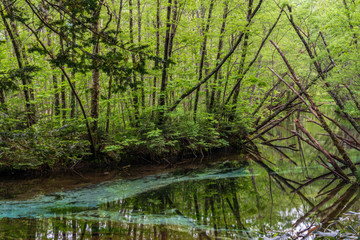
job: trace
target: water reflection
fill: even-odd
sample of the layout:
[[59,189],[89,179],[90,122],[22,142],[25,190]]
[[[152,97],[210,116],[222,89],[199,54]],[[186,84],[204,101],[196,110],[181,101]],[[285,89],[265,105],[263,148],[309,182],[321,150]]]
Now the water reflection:
[[[40,197],[24,201],[2,201],[0,208],[0,239],[253,239],[273,236],[277,234],[290,237],[312,237],[320,227],[337,229],[335,220],[351,210],[355,212],[359,209],[358,198],[358,186],[330,180],[323,177],[303,187],[297,180],[302,178],[301,171],[284,172],[280,175],[268,164],[261,162],[247,164],[236,162],[228,162],[211,168],[199,170],[186,170],[168,175],[157,175],[135,180],[118,180],[92,186],[84,189],[72,190]],[[318,173],[321,169],[308,167],[309,174]],[[292,181],[287,177],[291,175]]]

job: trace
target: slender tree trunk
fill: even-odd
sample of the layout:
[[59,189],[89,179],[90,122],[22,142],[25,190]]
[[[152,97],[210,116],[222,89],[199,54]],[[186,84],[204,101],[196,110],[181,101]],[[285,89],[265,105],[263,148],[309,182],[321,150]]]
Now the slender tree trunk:
[[[68,84],[69,84],[72,91],[74,93],[84,117],[88,134],[88,139],[89,137],[91,151],[94,156],[96,156],[96,149],[94,143],[90,126],[85,109],[84,108],[81,100],[74,87],[70,78],[66,72],[63,66],[60,65],[59,68],[67,80]],[[55,56],[49,51],[38,35],[38,31],[36,31],[29,26],[28,24],[24,23],[23,23],[32,33],[35,37],[37,42],[41,45],[42,48],[46,53],[52,60],[55,60]],[[32,12],[34,12],[35,11],[33,7],[30,2],[26,0],[27,5],[31,8]]]
[[[58,81],[57,77],[55,73],[54,74],[55,70],[52,66],[51,69],[53,73],[52,80],[53,80],[54,96],[54,115],[56,116],[60,115],[60,98],[58,88]],[[42,0],[42,6],[44,14],[44,20],[47,24],[49,21],[49,15],[46,3],[44,0]],[[50,31],[47,35],[47,44],[49,47],[52,55],[54,53],[52,49],[51,50],[52,43],[51,34]],[[44,30],[46,30],[45,27]]]
[[55,103],[54,110],[55,116],[59,116],[60,114],[60,98],[58,90],[58,82],[57,77],[54,73],[53,75],[53,83],[54,93],[55,91],[54,96],[54,105]]
[[99,33],[99,18],[101,9],[103,4],[103,0],[100,0],[97,9],[93,12],[92,17],[94,18],[92,27],[93,31],[93,47],[92,54],[94,55],[92,61],[92,84],[91,91],[92,89],[91,98],[91,116],[93,120],[92,125],[93,138],[95,147],[97,152],[98,136],[98,129],[99,107],[99,103],[100,81],[100,62],[98,56],[100,52]]
[[[76,113],[76,98],[75,94],[71,91],[70,100],[71,111],[70,112],[70,118],[74,118]],[[75,71],[72,71],[71,73],[71,77],[74,81],[75,78]],[[76,44],[76,40],[75,35],[74,33],[72,40],[74,44]],[[76,87],[76,81],[73,82],[73,85],[75,89]],[[73,51],[73,61],[75,58],[75,51]]]
[[[199,82],[202,78],[203,76],[203,69],[206,55],[207,47],[207,35],[209,31],[212,12],[214,4],[214,0],[211,0],[209,8],[208,17],[206,23],[205,30],[204,28],[203,35],[204,37],[201,49],[201,56],[199,70],[199,74],[198,78]],[[197,113],[199,97],[200,87],[199,87],[196,92],[195,100],[194,105],[194,121],[196,122]]]
[[[138,0],[137,2],[138,20],[138,42],[140,46],[142,38],[141,28],[142,24],[141,19],[141,0]],[[145,84],[144,81],[144,77],[143,73],[140,73],[141,91],[141,107],[144,108],[145,108],[145,93],[144,88]],[[144,61],[143,60],[142,56],[140,54],[140,62]]]
[[[223,36],[225,32],[226,25],[226,21],[228,14],[228,1],[225,2],[223,17],[223,20],[222,25],[220,30],[220,34],[218,46],[218,50],[216,59],[217,65],[221,57],[221,52],[223,48]],[[221,70],[219,70],[219,71],[215,73],[214,80],[213,85],[212,83],[211,91],[209,107],[209,112],[213,112],[214,111],[214,107],[216,107],[216,102],[220,100],[219,99],[220,95],[220,91],[218,91],[219,95],[218,93],[217,101],[215,100],[215,96],[216,90],[218,83],[218,79],[221,78]]]
[[[244,70],[246,57],[247,53],[248,45],[249,33],[247,28],[245,31],[246,31],[244,38],[244,41],[240,63],[238,73],[239,78],[243,79]],[[234,91],[233,100],[232,104],[233,104],[231,112],[229,118],[230,121],[233,121],[235,119],[237,106],[238,98],[240,91],[240,84],[236,84]],[[248,5],[248,11],[246,19],[248,23],[249,22],[252,14],[253,0],[249,0]]]
[[6,103],[6,97],[5,92],[3,88],[0,88],[0,111],[3,112],[7,113],[8,111]]
[[[60,88],[61,107],[62,108],[61,112],[63,121],[63,126],[65,123],[66,119],[66,115],[67,111],[65,110],[66,108],[66,100],[65,77],[62,73],[61,77]],[[60,48],[61,54],[65,54],[63,36],[62,38],[63,33],[61,31],[61,35],[59,36],[60,42]],[[63,20],[64,18],[64,16],[62,15],[60,15],[60,20]]]
[[[108,91],[107,101],[108,99],[107,107],[107,111],[106,115],[107,119],[106,120],[106,133],[110,132],[109,131],[110,121],[111,109],[111,105],[110,101],[112,96],[112,88],[113,74],[112,72],[109,78]],[[116,22],[116,34],[115,39],[117,40],[118,35],[120,30],[120,26],[122,13],[123,5],[123,0],[121,0],[120,3],[119,11],[117,15]],[[115,54],[116,49],[114,47],[113,51]],[[114,5],[114,0],[113,3]]]
[[238,71],[239,81],[238,79],[239,84],[236,84],[235,88],[234,89],[233,100],[232,105],[233,105],[230,113],[229,120],[232,121],[235,119],[237,106],[238,99],[240,92],[241,81],[244,77],[244,73],[245,61],[247,53],[248,43],[249,36],[248,33],[246,33],[244,39],[244,43],[243,45],[241,58],[239,67]]
[[[26,52],[25,45],[21,43],[20,38],[20,36],[17,25],[14,19],[11,16],[10,21],[10,25],[15,36],[15,38],[18,42],[18,43],[21,53],[23,63],[24,67],[29,66],[29,61]],[[32,80],[31,78],[27,78],[26,81],[27,81],[28,89],[30,100],[34,102],[35,100],[34,92],[32,86]],[[34,114],[35,114],[36,114],[35,107],[35,103],[30,103],[31,107],[33,110]],[[9,11],[12,12],[12,7],[11,8],[10,6]],[[35,119],[36,121],[36,119],[35,115],[34,115]]]
[[[132,75],[133,81],[133,88],[132,92],[133,98],[133,104],[135,112],[135,122],[139,117],[140,113],[139,112],[139,107],[138,92],[138,88],[137,77],[135,72],[133,72],[133,77]],[[134,29],[133,17],[134,19],[133,10],[133,5],[132,0],[129,0],[129,9],[130,17],[129,22],[130,40],[131,44],[134,44],[134,32],[133,27]],[[134,53],[131,54],[132,58],[132,63],[134,67],[136,63],[136,57]]]
[[65,77],[62,73],[61,78],[61,87],[60,87],[61,106],[62,110],[61,110],[63,122],[64,125],[66,120],[66,115],[67,111],[65,110],[66,108],[66,100],[65,83]]
[[[157,4],[156,9],[157,7],[156,14],[156,57],[159,58],[160,54],[160,0],[157,0]],[[156,104],[156,95],[157,81],[157,77],[154,77],[153,82],[153,88],[152,101],[152,105],[155,106]],[[158,59],[156,59],[155,62],[155,68],[157,69],[159,65]]]
[[[8,7],[6,10],[10,17],[11,27],[5,18],[4,11],[0,11],[0,14],[4,24],[6,30],[11,40],[12,44],[16,57],[18,65],[20,71],[23,71],[26,66],[24,64],[24,60],[22,55],[21,54],[21,46],[18,39],[17,29],[15,23],[13,19],[11,7]],[[33,100],[31,96],[31,90],[29,89],[29,85],[30,85],[28,81],[30,79],[25,78],[24,74],[21,74],[20,79],[23,85],[23,91],[25,99],[25,107],[27,119],[27,126],[29,127],[36,123],[35,108],[35,104],[30,101]],[[1,8],[4,9],[4,7]]]
[[175,37],[177,29],[177,24],[179,20],[180,16],[180,12],[179,14],[180,9],[178,6],[178,2],[179,1],[175,0],[174,1],[172,9],[172,18],[170,35],[169,42],[168,54],[168,58],[171,58],[173,50],[174,42]]
[[[229,51],[224,57],[220,63],[207,75],[200,81],[194,86],[182,94],[167,111],[168,112],[174,111],[177,107],[184,99],[190,95],[210,79],[215,73],[219,71],[226,61],[230,58],[237,48],[242,41],[244,34],[245,33],[241,32],[235,43],[233,45]],[[245,28],[248,28],[250,25],[252,20],[258,11],[261,7],[263,0],[260,0],[251,15],[250,20],[246,25]]]
[[172,0],[168,0],[167,13],[166,32],[164,48],[164,60],[162,74],[161,82],[161,86],[159,100],[159,106],[160,108],[158,122],[161,125],[163,123],[164,119],[166,96],[167,82],[167,72],[169,56],[169,48],[170,38],[171,18],[171,12]]
[[[169,42],[168,55],[168,59],[171,59],[173,51],[174,41],[177,29],[177,24],[180,18],[180,9],[178,5],[179,5],[177,0],[174,0],[172,8],[172,18],[170,35]],[[167,96],[167,104],[169,105],[171,104],[171,100],[172,96],[174,99],[175,95],[175,91],[173,90]],[[173,78],[173,76],[170,76],[170,82],[172,82]]]

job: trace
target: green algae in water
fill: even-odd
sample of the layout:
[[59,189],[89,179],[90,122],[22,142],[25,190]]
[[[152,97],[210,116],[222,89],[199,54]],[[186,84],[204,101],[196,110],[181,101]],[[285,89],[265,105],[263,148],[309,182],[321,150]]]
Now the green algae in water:
[[[95,239],[99,238],[110,239],[192,239],[220,238],[225,239],[255,239],[276,236],[290,236],[289,232],[292,228],[294,223],[313,207],[305,202],[299,195],[283,191],[274,179],[274,173],[270,174],[258,165],[247,166],[229,163],[217,165],[207,169],[178,171],[172,174],[166,173],[155,175],[133,180],[116,180],[93,185],[87,187],[44,195],[23,201],[0,201],[0,240],[7,236],[13,236],[13,239],[61,239],[63,235],[68,239]],[[323,200],[314,198],[318,192],[328,181],[319,182],[304,189],[301,192],[311,200],[314,204]],[[279,168],[280,172],[292,176],[294,180],[302,178],[301,169],[289,165],[288,171],[285,164]],[[309,167],[308,172],[318,174],[320,169]],[[346,187],[338,192],[339,198],[348,191]],[[309,221],[304,221],[297,228],[302,229],[308,225]],[[324,208],[336,202],[337,196],[332,200]]]
[[194,172],[189,175],[171,175],[166,173],[134,180],[117,180],[110,182],[106,182],[81,189],[55,193],[23,201],[0,201],[0,218],[28,218],[51,217],[53,213],[60,212],[72,212],[67,210],[89,209],[93,209],[106,202],[111,202],[128,198],[144,192],[153,190],[164,187],[171,184],[189,181],[199,181],[209,179],[217,179],[232,178],[249,176],[249,172],[245,168],[233,169],[223,168],[225,169],[212,169],[202,172]]

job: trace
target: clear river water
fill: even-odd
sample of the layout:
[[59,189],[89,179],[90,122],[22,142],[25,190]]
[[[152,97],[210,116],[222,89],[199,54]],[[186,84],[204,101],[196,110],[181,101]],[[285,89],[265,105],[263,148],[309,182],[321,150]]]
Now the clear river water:
[[[261,163],[242,155],[231,155],[202,160],[202,164],[188,164],[177,168],[159,169],[157,166],[125,171],[87,173],[80,176],[76,174],[26,180],[5,180],[0,182],[0,239],[279,239],[314,239],[322,236],[335,237],[341,236],[345,239],[357,239],[360,207],[358,186],[354,184],[345,184],[326,175],[316,181],[298,189],[307,179],[325,174],[326,170],[314,161],[319,153],[303,145],[303,154],[284,149],[285,156],[272,148],[258,145],[266,160]],[[289,132],[283,129],[293,127],[290,120],[271,133],[275,138],[291,136]],[[317,135],[318,140],[331,149],[328,138],[322,135]],[[321,133],[321,129],[309,123],[308,127],[312,132]],[[297,143],[294,138],[281,143],[287,146]],[[357,152],[349,151],[352,158],[357,161],[359,156]],[[296,161],[297,166],[290,162],[287,157]]]

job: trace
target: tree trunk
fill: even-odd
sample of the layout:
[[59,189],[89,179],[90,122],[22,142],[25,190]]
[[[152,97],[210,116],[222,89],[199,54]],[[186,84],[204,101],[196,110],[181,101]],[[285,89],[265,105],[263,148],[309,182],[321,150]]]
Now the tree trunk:
[[[94,143],[90,126],[85,109],[84,108],[80,98],[75,89],[70,78],[64,69],[64,67],[60,65],[61,66],[58,66],[62,73],[65,77],[66,78],[69,85],[77,100],[85,120],[88,136],[90,143],[91,152],[92,152],[95,157],[96,155],[96,151]],[[56,59],[54,55],[49,51],[38,35],[38,31],[36,31],[29,26],[28,24],[24,23],[23,23],[32,33],[35,37],[37,42],[41,45],[42,48],[51,59],[54,60]],[[27,0],[25,0],[28,5],[31,9],[33,13],[35,11],[33,5]]]
[[[248,29],[245,29],[244,43],[243,45],[241,58],[238,73],[239,78],[242,79],[244,78],[243,74],[245,74],[244,69],[247,52],[249,35]],[[234,91],[233,100],[232,104],[233,104],[230,114],[229,119],[229,121],[233,121],[235,119],[237,106],[238,98],[240,91],[240,84],[236,84]],[[253,0],[249,0],[248,5],[248,11],[246,19],[248,23],[252,14]]]
[[6,104],[6,99],[5,92],[3,88],[0,88],[0,111],[3,112],[7,113],[8,112]]
[[[138,40],[139,46],[141,43],[142,36],[141,33],[141,28],[142,24],[141,19],[141,0],[138,0],[137,3],[138,21]],[[144,85],[145,87],[144,81],[144,77],[143,73],[140,73],[141,91],[141,107],[144,108],[145,106],[145,96]],[[143,60],[142,56],[140,54],[140,62],[144,61]]]
[[[328,93],[334,100],[337,105],[348,120],[357,132],[360,134],[360,127],[356,121],[354,119],[345,109],[345,107],[343,103],[334,90],[331,90],[331,88],[330,84],[326,81],[326,77],[320,65],[317,61],[313,61],[314,66],[319,75],[323,82],[326,90]],[[288,18],[298,36],[302,42],[305,47],[308,54],[312,60],[316,59],[309,45],[305,40],[294,21],[292,14],[292,9],[288,5],[288,9],[290,13],[290,15],[288,15]]]
[[[134,127],[137,123],[136,122],[138,119],[140,114],[139,111],[138,89],[137,84],[137,77],[135,72],[133,72],[133,77],[132,75],[133,81],[132,91],[133,99],[133,105],[135,112],[134,114],[135,118],[135,123],[133,123]],[[133,46],[134,42],[134,32],[133,27],[134,29],[133,17],[134,19],[133,10],[133,5],[132,0],[129,0],[129,11],[130,15],[129,24],[130,37],[130,41]],[[136,57],[134,53],[131,54],[132,58],[132,63],[134,67],[136,63]]]
[[[66,100],[65,83],[65,77],[62,73],[61,78],[61,85],[60,89],[61,105],[62,110],[61,111],[63,121],[62,122],[64,126],[66,119],[66,115],[67,111],[65,110],[66,108]],[[61,30],[61,35],[59,36],[60,40],[60,48],[61,54],[65,55],[64,45],[63,38],[63,34]],[[63,20],[64,18],[64,16],[62,15],[60,15],[60,19]]]
[[169,56],[169,48],[170,38],[171,18],[171,12],[172,0],[168,0],[167,13],[166,34],[165,38],[164,51],[164,55],[163,59],[164,59],[162,74],[161,82],[161,86],[159,100],[159,108],[160,106],[158,122],[161,126],[164,120],[166,94],[167,82],[167,72]]
[[[160,0],[157,0],[156,21],[156,57],[159,58],[160,52]],[[157,81],[157,77],[154,77],[153,82],[153,88],[152,101],[152,105],[155,106],[156,104],[156,95]],[[157,58],[155,61],[155,69],[157,69],[159,64],[159,62]]]
[[[228,1],[225,2],[223,17],[223,20],[222,25],[220,30],[220,34],[218,46],[218,50],[216,60],[217,66],[221,57],[221,53],[223,46],[223,35],[225,32],[226,25],[226,21],[228,14]],[[215,74],[213,83],[211,87],[211,91],[209,107],[209,112],[213,112],[215,107],[216,107],[216,103],[215,96],[216,90],[218,83],[218,79],[221,78],[221,71],[219,71],[216,73]],[[219,102],[219,98],[220,94],[219,94],[218,95],[217,99]],[[220,92],[220,91],[217,92],[221,93]]]
[[[108,91],[107,101],[108,100],[107,104],[106,123],[106,133],[109,133],[110,120],[111,110],[111,105],[110,101],[112,96],[112,86],[113,74],[112,72],[109,78]],[[115,40],[117,40],[120,28],[121,18],[123,6],[123,0],[121,0],[120,3],[119,11],[117,15],[116,22],[116,31]],[[114,48],[113,51],[114,53],[116,50],[116,48]],[[116,15],[115,13],[114,15]],[[114,1],[113,2],[114,4]]]
[[100,80],[100,62],[98,56],[100,52],[99,33],[99,19],[101,8],[103,4],[103,0],[100,0],[98,8],[93,12],[92,17],[95,19],[92,25],[93,33],[93,48],[92,52],[93,56],[92,63],[92,84],[91,91],[92,89],[91,96],[91,117],[93,121],[92,124],[92,128],[94,145],[97,152],[98,136],[98,129],[99,107],[99,102]]
[[[322,127],[330,136],[330,137],[333,142],[333,143],[339,152],[342,156],[347,165],[351,170],[354,175],[356,176],[356,168],[354,164],[351,160],[349,156],[342,145],[339,140],[335,135],[325,120],[322,113],[318,108],[318,107],[305,89],[301,84],[298,77],[297,76],[285,57],[285,56],[281,51],[277,45],[272,41],[271,42],[277,50],[283,59],[289,70],[293,78],[292,78],[295,83],[303,93],[306,98],[310,104],[311,105],[307,105],[310,111],[312,111],[315,117],[319,120]],[[280,75],[278,78],[281,79]],[[297,95],[300,97],[299,93]],[[303,102],[306,104],[305,100]]]
[[[11,6],[6,8],[7,13],[10,17],[10,26],[5,17],[4,11],[0,11],[0,14],[4,24],[6,30],[10,37],[18,65],[20,71],[23,71],[26,66],[24,57],[21,53],[21,44],[18,39],[19,38],[16,26],[13,18]],[[29,127],[36,123],[35,105],[30,101],[33,101],[33,95],[31,92],[30,86],[29,79],[25,78],[24,74],[20,73],[20,79],[23,85],[23,91],[25,99],[25,108],[27,119],[27,126]]]
[[57,77],[54,73],[53,75],[53,83],[54,93],[55,91],[54,96],[54,110],[55,116],[59,116],[60,114],[60,98],[58,90],[58,82]]
[[[217,72],[220,70],[220,69],[235,51],[241,42],[243,37],[244,37],[244,33],[242,32],[241,32],[235,43],[233,45],[229,51],[219,64],[207,75],[199,82],[194,86],[182,94],[167,111],[168,112],[174,111],[177,107],[184,99],[190,95],[205,83]],[[252,20],[260,8],[263,2],[263,0],[259,0],[258,4],[252,13],[250,20],[246,25],[245,28],[248,28],[250,25]]]
[[[209,8],[208,16],[205,29],[204,28],[203,35],[204,37],[201,49],[201,57],[199,69],[199,75],[198,79],[199,81],[202,79],[203,75],[203,69],[206,55],[207,47],[207,35],[209,31],[211,18],[213,8],[214,4],[214,0],[211,0]],[[199,87],[196,92],[195,100],[194,105],[194,121],[196,122],[197,113],[199,97],[200,87]]]
[[[60,98],[58,90],[58,81],[57,77],[55,73],[54,74],[55,70],[52,66],[51,69],[53,73],[52,80],[53,78],[54,97],[54,115],[56,116],[60,115]],[[42,6],[44,13],[44,20],[47,24],[49,21],[49,15],[48,10],[46,4],[44,0],[42,0]],[[53,50],[51,49],[52,43],[51,35],[50,31],[47,35],[47,44],[49,47],[52,54],[53,54]],[[46,30],[45,27],[44,30]]]
[[[71,119],[75,117],[76,111],[76,98],[75,94],[71,91],[70,100],[71,111],[70,112],[70,117]],[[73,80],[75,79],[75,71],[72,71],[71,73],[71,77]],[[76,44],[75,33],[73,36],[73,44]],[[75,57],[75,51],[71,52],[73,53],[73,61]],[[73,84],[74,88],[76,88],[76,82],[74,81]]]

